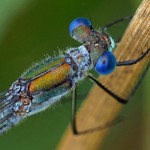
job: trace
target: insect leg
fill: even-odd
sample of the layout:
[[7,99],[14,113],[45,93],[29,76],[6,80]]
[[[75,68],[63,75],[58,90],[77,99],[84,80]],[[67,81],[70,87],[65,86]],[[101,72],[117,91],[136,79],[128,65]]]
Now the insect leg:
[[74,134],[78,134],[76,124],[76,86],[78,85],[75,85],[72,92],[72,122],[71,120],[72,124],[72,129]]
[[140,57],[134,60],[130,60],[121,62],[117,62],[116,65],[117,66],[124,66],[133,65],[139,62],[150,52],[150,48],[148,49],[147,50],[147,51],[143,53]]
[[123,116],[120,116],[102,125],[92,128],[91,128],[87,130],[81,131],[79,132],[77,129],[77,124],[76,109],[77,111],[76,106],[76,97],[77,89],[76,91],[77,87],[77,84],[76,84],[73,89],[72,94],[72,122],[71,120],[73,134],[78,135],[86,134],[89,133],[104,129],[109,127],[113,127],[112,126],[117,124],[121,122],[124,118]]
[[112,92],[106,87],[101,83],[98,81],[96,80],[98,79],[96,79],[92,76],[89,74],[88,73],[87,78],[88,78],[95,83],[106,92],[118,101],[118,102],[122,104],[126,104],[128,101],[120,97]]
[[[123,104],[126,104],[128,101],[120,97],[114,93],[112,92],[106,87],[96,79],[92,76],[88,74],[87,77],[95,83],[101,88],[113,97],[119,102]],[[137,59],[136,60],[132,60],[121,62],[117,62],[117,66],[124,66],[131,65],[135,64],[140,61],[147,55],[150,50],[150,47],[144,54]],[[133,95],[140,84],[143,78],[150,66],[150,62],[149,64],[145,70],[145,72],[143,74],[141,78],[133,90],[128,99]]]
[[106,25],[100,29],[102,32],[106,31],[107,29],[114,25],[123,21],[127,19],[130,19],[134,16],[127,16],[122,18],[121,18],[115,21],[113,21],[113,22]]

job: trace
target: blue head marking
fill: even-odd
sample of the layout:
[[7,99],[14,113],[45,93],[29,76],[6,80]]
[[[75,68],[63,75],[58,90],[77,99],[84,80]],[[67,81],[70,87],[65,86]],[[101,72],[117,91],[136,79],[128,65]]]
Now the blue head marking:
[[69,33],[72,34],[72,31],[76,28],[80,26],[85,26],[92,27],[91,21],[85,18],[78,18],[74,20],[70,23],[69,29]]
[[105,75],[107,75],[113,72],[116,66],[116,59],[113,53],[109,51],[107,51],[103,53],[99,58],[95,66],[95,70],[100,74]]

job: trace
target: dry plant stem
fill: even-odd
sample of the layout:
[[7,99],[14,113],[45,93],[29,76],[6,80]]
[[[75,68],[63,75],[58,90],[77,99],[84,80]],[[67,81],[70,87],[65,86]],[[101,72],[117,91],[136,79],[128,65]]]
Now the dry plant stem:
[[[138,58],[140,55],[150,47],[150,0],[144,0],[136,12],[134,17],[131,22],[123,37],[121,42],[115,51],[115,54],[119,62],[120,61],[129,60]],[[82,131],[105,124],[116,118],[117,113],[119,112],[122,107],[123,106],[116,101],[109,95],[95,85],[90,92],[80,110],[77,115],[77,128],[79,132]],[[128,98],[131,93],[136,85],[140,77],[150,62],[150,54],[148,54],[142,61],[135,65],[128,66],[124,67],[117,67],[114,73],[108,76],[98,78],[103,84],[115,93],[124,98]],[[99,150],[105,136],[109,129],[110,128],[105,128],[105,129],[90,133],[81,135],[75,135],[72,133],[71,126],[69,126],[63,138],[58,147],[58,150]]]

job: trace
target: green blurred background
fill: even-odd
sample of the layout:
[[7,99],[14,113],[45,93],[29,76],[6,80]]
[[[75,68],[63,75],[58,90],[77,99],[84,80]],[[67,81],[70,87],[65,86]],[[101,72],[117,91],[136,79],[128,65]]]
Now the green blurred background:
[[[34,63],[42,59],[45,54],[54,55],[54,50],[57,55],[59,50],[64,50],[68,47],[80,46],[80,44],[69,37],[68,28],[70,21],[77,17],[86,17],[91,18],[96,27],[102,26],[114,20],[134,13],[142,0],[120,0],[122,1],[114,0],[93,0],[95,1],[87,0],[65,0],[61,1],[41,0],[4,0],[0,2],[0,71],[1,69],[0,78],[0,91],[8,89],[12,82],[14,82],[21,74],[25,70]],[[71,97],[69,96],[62,99],[62,102],[55,105],[50,109],[31,117],[30,117],[4,135],[0,137],[0,150],[55,150],[56,147],[63,134],[66,127],[70,121],[71,111]],[[123,110],[120,115],[127,117],[123,122],[113,127],[110,133],[104,143],[101,150],[143,150],[150,150],[150,117],[149,119],[150,111],[149,107],[150,101],[150,95],[148,91],[150,87],[149,71],[145,77],[140,87],[131,101]],[[84,80],[79,86],[79,95],[80,102],[84,99],[84,95],[88,94],[88,92],[92,84]],[[119,32],[117,27],[114,33],[122,34]]]

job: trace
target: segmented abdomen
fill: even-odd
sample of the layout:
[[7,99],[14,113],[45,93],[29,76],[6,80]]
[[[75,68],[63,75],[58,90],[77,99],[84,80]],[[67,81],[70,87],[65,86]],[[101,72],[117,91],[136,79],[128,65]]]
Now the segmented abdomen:
[[[5,100],[0,104],[5,106],[5,110],[0,113],[0,134],[8,130],[14,125],[18,124],[24,117],[29,116],[44,110],[60,99],[65,95],[70,92],[73,87],[77,82],[85,77],[85,72],[91,68],[91,62],[90,57],[88,52],[84,46],[81,46],[77,48],[72,48],[66,51],[66,54],[52,59],[49,57],[41,62],[37,64],[24,73],[17,81],[12,84],[10,90],[16,90],[17,93],[13,95],[10,99],[4,93],[4,98],[6,98],[6,102]],[[10,106],[6,107],[8,103]],[[14,96],[18,96],[15,99]]]

